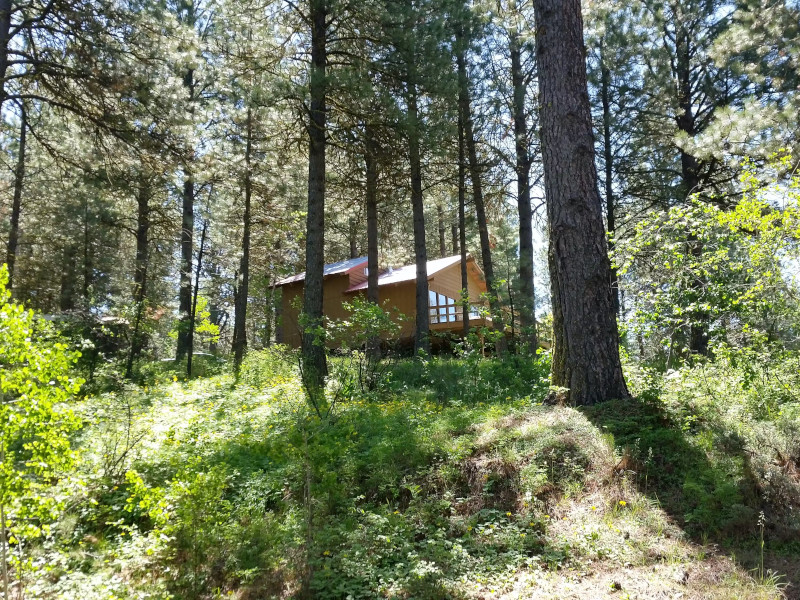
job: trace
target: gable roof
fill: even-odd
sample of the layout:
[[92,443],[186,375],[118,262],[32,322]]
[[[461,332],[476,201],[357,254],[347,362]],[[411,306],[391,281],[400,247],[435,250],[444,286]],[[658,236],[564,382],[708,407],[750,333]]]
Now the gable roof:
[[[387,270],[379,275],[378,286],[383,286],[414,281],[416,280],[416,265],[412,264],[391,270]],[[446,268],[459,263],[461,259],[460,255],[453,256],[432,260],[427,262],[427,277],[429,278]],[[345,294],[367,289],[368,285],[368,281],[363,281],[345,290]],[[468,254],[468,261],[471,257]]]
[[[367,261],[367,257],[360,257],[340,261],[335,263],[328,264],[324,266],[323,277],[326,277],[334,275],[345,274],[361,266],[366,266]],[[301,273],[288,277],[276,282],[275,286],[281,286],[305,280],[305,271]]]

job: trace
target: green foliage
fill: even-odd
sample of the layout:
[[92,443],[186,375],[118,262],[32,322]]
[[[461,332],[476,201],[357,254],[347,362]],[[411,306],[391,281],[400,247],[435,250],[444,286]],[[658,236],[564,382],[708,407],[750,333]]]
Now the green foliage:
[[[214,343],[219,340],[220,330],[218,325],[211,321],[211,313],[209,307],[209,301],[208,297],[202,295],[198,295],[195,313],[195,327],[194,331],[197,340],[203,343]],[[169,333],[169,337],[176,341],[178,336],[178,332],[181,327],[188,327],[188,323],[176,320],[172,329]]]
[[[795,337],[797,302],[792,299],[797,293],[797,282],[791,275],[791,266],[796,261],[800,238],[800,178],[792,175],[765,189],[760,185],[751,166],[741,178],[744,194],[733,210],[725,211],[712,204],[695,200],[687,205],[674,207],[665,213],[654,213],[637,223],[634,235],[617,241],[614,257],[626,287],[634,296],[635,317],[630,325],[636,333],[658,341],[661,347],[657,349],[668,363],[686,352],[690,326],[702,320],[709,321],[712,340],[732,341],[738,336],[748,341],[748,330],[764,330],[771,338],[791,341]],[[791,166],[790,156],[778,158],[774,168],[781,173]]]
[[239,378],[242,383],[257,389],[274,386],[281,380],[291,379],[296,376],[298,361],[297,352],[284,345],[275,345],[261,350],[248,352],[242,364]]
[[[251,372],[234,387],[232,377],[175,381],[86,400],[83,413],[100,415],[81,437],[82,459],[77,474],[87,486],[72,493],[73,520],[64,519],[38,552],[48,564],[67,565],[39,583],[42,597],[57,586],[75,596],[91,596],[101,585],[81,573],[123,575],[129,591],[114,591],[121,599],[142,593],[179,598],[217,598],[231,595],[276,599],[305,582],[312,597],[321,599],[393,597],[436,598],[493,597],[512,590],[521,573],[584,572],[593,562],[658,565],[650,556],[682,538],[675,519],[692,534],[714,536],[714,541],[755,540],[760,497],[753,494],[756,479],[767,500],[766,550],[777,548],[778,531],[790,549],[792,506],[800,491],[774,462],[773,443],[784,457],[797,456],[797,408],[790,391],[771,400],[767,411],[752,403],[777,378],[796,391],[796,355],[748,354],[717,348],[717,361],[665,375],[629,364],[629,381],[642,400],[606,403],[583,411],[540,404],[547,391],[547,356],[482,359],[478,352],[459,359],[434,357],[393,363],[380,393],[343,395],[332,418],[320,419],[306,401],[297,375],[289,371],[280,348],[252,355]],[[137,445],[119,461],[124,477],[103,478],[104,458],[127,431],[122,414],[134,415],[131,433]]]
[[79,421],[65,403],[80,390],[82,380],[71,376],[71,369],[80,354],[68,350],[56,335],[52,325],[24,307],[10,301],[10,294],[5,288],[8,278],[5,266],[0,266],[0,509],[3,513],[2,550],[4,557],[7,551],[6,533],[11,533],[10,542],[41,535],[64,501],[51,493],[51,485],[74,461],[69,434],[78,428]]
[[343,304],[344,309],[350,313],[348,318],[333,321],[328,323],[329,338],[342,348],[352,348],[350,355],[351,360],[346,372],[340,372],[338,379],[346,380],[350,374],[361,392],[374,391],[382,382],[389,364],[382,356],[382,345],[384,340],[394,340],[401,330],[401,322],[405,317],[394,308],[394,314],[376,304],[360,298],[354,298],[351,302]]

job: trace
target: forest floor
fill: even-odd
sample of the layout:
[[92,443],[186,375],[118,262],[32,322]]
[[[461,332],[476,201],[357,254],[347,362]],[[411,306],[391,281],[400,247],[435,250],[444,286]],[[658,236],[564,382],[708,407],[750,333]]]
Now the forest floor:
[[[184,381],[167,374],[153,374],[149,384],[89,397],[77,406],[87,423],[79,440],[79,470],[52,492],[66,499],[66,510],[37,547],[23,576],[26,598],[235,598],[241,600],[297,597],[305,586],[311,598],[522,599],[655,599],[800,598],[800,480],[796,468],[800,403],[787,400],[767,416],[748,409],[749,395],[717,402],[722,374],[694,371],[662,378],[630,367],[628,376],[637,398],[581,409],[540,404],[547,390],[545,362],[527,360],[435,359],[394,364],[379,392],[359,392],[356,379],[339,376],[344,385],[328,417],[321,420],[309,408],[294,370],[268,355],[250,361],[239,384],[224,374]],[[711,374],[714,390],[697,388]]]

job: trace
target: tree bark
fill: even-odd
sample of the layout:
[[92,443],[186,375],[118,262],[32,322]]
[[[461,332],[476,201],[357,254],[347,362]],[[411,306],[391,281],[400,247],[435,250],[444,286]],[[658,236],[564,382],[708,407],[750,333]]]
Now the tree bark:
[[590,107],[588,95],[580,0],[534,0],[536,23],[536,48],[539,69],[541,132],[549,230],[549,256],[553,313],[554,345],[552,364],[552,385],[566,389],[564,400],[577,405],[587,405],[628,395],[619,358],[617,326],[610,283],[610,269],[600,196],[598,192]]
[[462,296],[467,296],[462,301],[462,333],[465,338],[468,336],[470,327],[469,318],[471,309],[469,299],[469,287],[467,267],[466,228],[466,164],[464,144],[464,135],[463,118],[459,110],[458,123],[458,212],[459,244],[461,259],[460,264]]
[[68,245],[63,252],[63,261],[60,287],[59,306],[60,311],[64,312],[72,310],[75,308],[76,253],[74,246]]
[[446,230],[444,216],[444,210],[442,204],[437,204],[438,233],[439,235],[439,254],[441,258],[447,257],[446,238]]
[[83,262],[82,266],[83,273],[81,293],[81,297],[83,305],[82,308],[88,311],[90,304],[90,287],[94,278],[92,260],[92,252],[90,234],[90,224],[89,199],[88,195],[83,195],[83,250],[82,254]]
[[[194,148],[187,148],[183,176],[184,180],[182,200],[181,255],[179,281],[179,311],[180,325],[178,333],[176,353],[176,360],[181,360],[190,349],[189,331],[193,317],[191,313],[192,295],[192,269],[195,185],[192,164],[194,160]],[[194,69],[188,68],[184,76],[183,85],[187,92],[190,103],[189,112],[193,113],[192,103],[194,100],[195,90]],[[186,10],[185,23],[190,27],[194,27],[196,18],[194,0],[186,0],[181,5]]]
[[135,319],[131,339],[131,345],[126,368],[126,378],[131,378],[133,373],[133,365],[143,349],[144,343],[141,333],[141,324],[144,312],[147,293],[147,285],[149,254],[150,204],[151,186],[145,175],[141,175],[137,194],[137,212],[136,251],[133,294],[133,298],[136,309]]
[[379,272],[378,216],[377,209],[378,200],[377,196],[378,172],[375,142],[372,138],[372,134],[368,127],[366,134],[365,166],[366,170],[366,188],[365,193],[367,225],[367,283],[367,301],[379,304],[379,290],[378,286]]
[[[613,236],[615,232],[616,214],[616,208],[613,190],[613,153],[611,141],[611,121],[612,117],[610,105],[610,96],[611,78],[610,71],[605,61],[604,47],[601,41],[599,50],[601,75],[601,98],[603,114],[603,146],[607,224],[608,231],[612,236],[609,242],[609,251],[613,253],[614,247]],[[612,264],[611,275],[611,283],[615,314],[619,315],[621,307],[619,291],[619,283],[617,270]]]
[[451,224],[451,231],[452,255],[459,254],[459,228],[457,224]]
[[[678,86],[678,102],[679,110],[676,121],[679,130],[692,138],[696,133],[696,119],[693,111],[692,100],[691,41],[689,33],[682,29],[676,37],[676,59]],[[691,353],[706,356],[708,351],[709,314],[701,309],[691,312],[691,319],[689,341],[689,349]],[[700,162],[696,157],[680,149],[683,200],[700,190]],[[703,255],[703,243],[690,233],[688,237],[688,252],[698,260]],[[698,305],[701,301],[701,297],[706,283],[703,277],[698,277],[691,283]]]
[[238,376],[247,346],[246,322],[249,291],[249,266],[250,254],[251,220],[252,175],[251,164],[253,127],[252,110],[248,108],[247,114],[245,160],[244,195],[244,202],[242,252],[240,259],[239,276],[235,301],[234,327],[233,336],[234,370],[236,376]]
[[202,230],[199,249],[197,263],[195,271],[195,281],[191,309],[191,317],[189,322],[188,335],[187,364],[187,377],[191,378],[192,374],[192,367],[194,348],[194,336],[196,320],[196,314],[199,291],[199,281],[201,272],[208,222],[204,221]]
[[21,206],[25,175],[26,135],[27,128],[25,106],[21,102],[20,109],[21,122],[18,154],[14,182],[14,190],[6,260],[8,275],[8,290],[12,289],[19,235],[19,225],[21,213]]
[[191,281],[192,269],[194,215],[194,181],[190,169],[186,168],[184,172],[184,182],[182,202],[181,254],[179,288],[179,303],[180,325],[177,342],[176,360],[181,360],[189,350],[189,328],[191,320],[191,311],[192,285]]
[[10,41],[11,26],[12,6],[12,0],[0,0],[0,109],[6,98],[5,84],[8,65],[8,52]]
[[528,148],[528,133],[525,107],[526,87],[522,66],[519,34],[515,30],[510,33],[509,46],[513,92],[512,105],[515,139],[517,186],[517,198],[519,221],[519,286],[520,304],[519,308],[522,342],[532,354],[538,347],[535,313],[534,255],[533,243],[531,194],[530,190],[529,175],[531,164]]
[[311,42],[309,150],[308,195],[306,238],[306,267],[303,310],[307,320],[302,338],[302,350],[305,384],[313,394],[322,388],[327,371],[327,365],[324,342],[319,333],[323,324],[324,221],[326,165],[326,117],[327,17],[327,0],[310,0]]
[[[367,124],[365,135],[365,149],[366,187],[365,192],[367,227],[367,301],[379,305],[378,271],[379,267],[378,220],[377,206],[378,202],[378,179],[377,148],[370,128]],[[369,340],[367,350],[373,358],[378,358],[380,354],[380,339],[376,337]]]
[[507,346],[505,336],[505,329],[502,316],[494,272],[489,234],[482,189],[482,185],[473,128],[469,92],[469,82],[466,67],[465,46],[466,42],[462,38],[456,55],[457,61],[459,85],[459,106],[463,121],[464,134],[477,221],[478,225],[482,259],[493,325],[493,329],[501,334],[496,344],[496,348],[499,354],[505,353]]
[[414,243],[416,270],[416,315],[415,338],[415,352],[430,353],[430,322],[428,288],[427,271],[427,255],[421,168],[419,123],[415,69],[413,65],[409,65],[409,80],[407,84],[408,130],[409,162],[410,164]]

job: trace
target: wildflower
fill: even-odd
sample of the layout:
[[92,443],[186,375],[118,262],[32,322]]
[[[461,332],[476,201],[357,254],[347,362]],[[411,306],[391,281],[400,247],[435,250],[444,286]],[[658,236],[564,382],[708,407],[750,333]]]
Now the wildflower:
[[626,501],[622,500],[620,500],[619,503],[619,505],[623,507],[627,505]]
[[330,555],[330,551],[326,550],[323,553],[324,556],[328,556]]
[[591,510],[594,511],[598,510],[597,509],[597,507],[595,506],[591,506]]
[[545,520],[546,519],[550,519],[550,516],[548,515],[544,515]]
[[509,517],[513,515],[512,514],[511,512],[507,512],[506,515],[507,516]]

